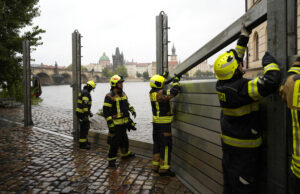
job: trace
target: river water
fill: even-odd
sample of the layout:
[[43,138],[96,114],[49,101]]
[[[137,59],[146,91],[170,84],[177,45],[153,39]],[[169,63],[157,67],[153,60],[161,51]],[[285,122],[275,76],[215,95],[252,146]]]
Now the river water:
[[[151,106],[149,98],[149,93],[150,89],[149,82],[124,82],[123,86],[124,88],[124,92],[127,94],[129,102],[136,110],[137,116],[134,120],[137,124],[137,131],[131,132],[130,131],[129,138],[148,142],[152,142],[152,117]],[[58,86],[42,86],[42,96],[43,102],[39,105],[44,108],[48,108],[55,109],[60,112],[64,112],[70,116],[71,119],[72,115],[72,88],[68,85],[62,85]],[[109,92],[111,86],[107,83],[97,83],[95,90],[91,92],[92,99],[93,101],[91,110],[95,115],[99,109],[102,109],[103,104],[105,95]],[[95,117],[94,119],[99,119],[99,117]]]

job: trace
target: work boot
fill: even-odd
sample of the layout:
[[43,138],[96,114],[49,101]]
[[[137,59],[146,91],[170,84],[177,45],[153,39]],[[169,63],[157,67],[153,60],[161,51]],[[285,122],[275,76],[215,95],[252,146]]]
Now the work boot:
[[131,152],[129,152],[131,153],[126,156],[122,156],[121,158],[123,159],[127,159],[135,156],[135,153]]
[[160,176],[164,176],[175,177],[176,175],[174,172],[169,169],[165,172],[159,173]]
[[82,143],[79,143],[79,148],[81,149],[85,149],[89,150],[91,148],[90,144],[89,144],[86,142]]
[[109,162],[108,167],[113,168],[117,167],[116,166],[115,161],[116,163],[116,160],[112,160],[110,161]]

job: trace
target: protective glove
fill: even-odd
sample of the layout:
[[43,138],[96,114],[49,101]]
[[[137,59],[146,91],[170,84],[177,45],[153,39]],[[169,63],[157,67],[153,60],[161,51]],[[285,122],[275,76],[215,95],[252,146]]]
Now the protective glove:
[[136,113],[137,112],[133,111],[130,113],[132,114],[135,119],[136,117]]
[[135,132],[136,129],[135,125],[137,124],[133,122],[132,119],[129,119],[129,120],[127,128],[130,133],[130,130],[134,130]]
[[243,24],[241,30],[241,35],[246,36],[244,37],[249,37],[250,33],[247,29],[246,30],[245,24]]
[[275,58],[268,52],[267,51],[263,57],[262,62],[262,66],[264,67],[272,63],[278,64],[277,63],[277,62]]
[[93,113],[91,111],[89,114],[90,117],[93,117]]
[[167,71],[165,72],[164,72],[162,76],[167,79],[169,74],[169,72]]
[[180,77],[176,75],[175,75],[173,79],[173,83],[178,82],[180,81]]

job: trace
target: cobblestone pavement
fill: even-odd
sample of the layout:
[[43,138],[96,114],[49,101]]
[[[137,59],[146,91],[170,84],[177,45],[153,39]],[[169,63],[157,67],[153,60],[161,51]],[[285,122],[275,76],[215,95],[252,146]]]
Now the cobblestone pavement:
[[[72,135],[72,130],[73,126],[72,119],[72,110],[53,108],[54,107],[32,106],[32,119],[35,127],[39,127],[56,132],[67,135]],[[137,131],[132,131],[128,133],[129,138],[144,142],[152,143],[152,129],[148,125],[147,129],[141,129],[139,126]],[[23,118],[24,118],[22,109],[18,108],[7,108],[9,109],[0,108],[0,117],[5,118],[9,118],[19,122],[23,122]],[[91,128],[103,133],[107,134],[108,130],[106,122],[104,118],[95,114],[94,117],[90,119],[91,121]],[[7,114],[8,111],[12,114]]]
[[[158,174],[151,172],[151,160],[138,157],[128,160],[118,160],[116,169],[107,168],[106,154],[106,150],[99,148],[93,148],[89,151],[85,150],[80,150],[74,145],[72,140],[56,135],[42,132],[34,128],[25,128],[19,125],[9,123],[0,118],[0,193],[99,193],[191,193],[177,178],[161,177]],[[0,114],[2,118],[22,120],[21,117],[15,115],[22,113],[12,109],[5,111],[0,108]]]

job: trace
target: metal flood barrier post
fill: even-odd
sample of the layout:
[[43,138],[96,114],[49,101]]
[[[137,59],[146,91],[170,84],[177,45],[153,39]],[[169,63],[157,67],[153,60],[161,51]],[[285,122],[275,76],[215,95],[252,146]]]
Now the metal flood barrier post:
[[159,15],[160,16],[156,16],[156,62],[157,60],[156,68],[156,72],[157,74],[161,74],[164,72],[168,71],[168,42],[169,44],[168,37],[168,28],[169,30],[168,23],[168,17],[162,10]]
[[[221,130],[220,121],[220,107],[218,98],[215,88],[216,81],[200,81],[191,83],[187,82],[182,84],[182,92],[173,101],[173,105],[175,116],[172,126],[173,138],[173,153],[172,165],[180,179],[187,183],[191,189],[197,193],[222,193],[223,187],[222,162],[222,153],[220,135]],[[283,75],[286,75],[288,56],[295,55],[297,50],[296,6],[296,0],[262,0],[222,32],[193,54],[180,64],[170,75],[181,75],[187,72],[191,69],[234,41],[238,38],[242,24],[244,23],[247,29],[251,30],[267,20],[268,22],[268,51],[277,58]],[[263,176],[261,182],[261,193],[283,194],[287,193],[287,173],[289,167],[287,164],[288,157],[287,150],[287,134],[286,111],[278,93],[264,99],[262,106],[265,116],[264,151],[265,158],[263,166]]]
[[24,96],[24,126],[26,127],[32,125],[33,125],[32,118],[31,99],[31,76],[30,57],[30,44],[28,40],[24,40],[22,44],[23,44],[23,78]]
[[74,141],[77,141],[79,137],[79,122],[77,117],[76,114],[77,103],[78,95],[81,89],[81,36],[77,29],[72,34],[72,80],[73,100],[73,135]]

